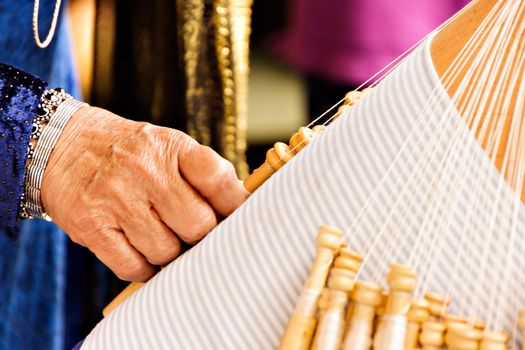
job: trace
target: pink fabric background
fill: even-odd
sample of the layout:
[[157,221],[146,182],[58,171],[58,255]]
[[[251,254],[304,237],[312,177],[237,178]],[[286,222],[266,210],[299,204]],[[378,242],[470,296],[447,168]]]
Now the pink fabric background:
[[447,19],[470,1],[464,0],[293,0],[290,9],[288,28],[274,42],[273,49],[278,55],[303,72],[316,75],[336,82],[355,84],[366,80]]

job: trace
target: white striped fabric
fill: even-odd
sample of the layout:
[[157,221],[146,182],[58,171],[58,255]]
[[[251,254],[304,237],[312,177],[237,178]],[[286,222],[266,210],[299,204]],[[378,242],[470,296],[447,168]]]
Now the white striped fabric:
[[[507,327],[512,327],[516,304],[523,301],[524,293],[506,298],[496,297],[508,291],[502,281],[509,280],[512,288],[524,285],[523,240],[511,238],[514,208],[518,208],[522,219],[522,206],[513,201],[512,193],[466,128],[440,84],[432,64],[428,40],[351,111],[330,125],[326,131],[259,189],[249,200],[199,244],[167,267],[98,325],[87,338],[81,349],[276,349],[308,271],[315,252],[314,239],[320,225],[327,224],[345,229],[352,248],[368,255],[361,278],[369,280],[382,278],[388,263],[394,260],[413,264],[420,277],[420,293],[428,288],[438,292],[451,292],[458,312],[495,319],[500,316]],[[511,246],[517,247],[511,255],[513,270],[502,269]]]

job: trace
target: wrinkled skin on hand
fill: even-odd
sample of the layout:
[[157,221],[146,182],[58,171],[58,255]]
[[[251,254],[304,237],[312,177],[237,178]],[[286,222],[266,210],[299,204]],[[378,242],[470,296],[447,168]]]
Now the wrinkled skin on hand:
[[69,235],[73,241],[88,248],[121,279],[133,281],[145,281],[155,274],[159,265],[167,264],[180,254],[182,242],[195,243],[205,236],[218,223],[218,218],[228,215],[243,202],[247,195],[231,164],[208,147],[200,145],[187,135],[179,131],[124,119],[104,110],[91,107],[82,107],[70,120],[51,155],[42,184],[42,199],[45,210],[55,223]]

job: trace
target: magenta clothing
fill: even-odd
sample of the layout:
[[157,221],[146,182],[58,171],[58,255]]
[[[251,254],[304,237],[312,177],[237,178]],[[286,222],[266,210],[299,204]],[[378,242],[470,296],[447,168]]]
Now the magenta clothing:
[[468,0],[292,0],[288,26],[282,36],[278,37],[273,47],[275,52],[295,67],[306,73],[316,75],[340,83],[356,84],[363,82],[389,63],[468,3]]

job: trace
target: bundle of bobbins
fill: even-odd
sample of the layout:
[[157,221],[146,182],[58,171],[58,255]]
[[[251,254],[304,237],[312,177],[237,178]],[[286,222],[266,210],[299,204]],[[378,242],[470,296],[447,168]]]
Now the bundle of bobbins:
[[[351,250],[342,240],[343,232],[331,226],[322,226],[316,239],[317,251],[311,269],[280,343],[279,349],[294,350],[314,349],[319,350],[410,350],[414,349],[431,350],[509,350],[510,335],[503,330],[487,330],[483,322],[479,320],[474,321],[463,316],[449,313],[450,297],[428,292],[421,298],[414,298],[413,293],[416,286],[416,273],[411,267],[395,263],[390,264],[389,271],[386,276],[387,292],[380,284],[356,279],[364,259],[359,254]],[[519,328],[525,332],[525,309],[519,313]]]

